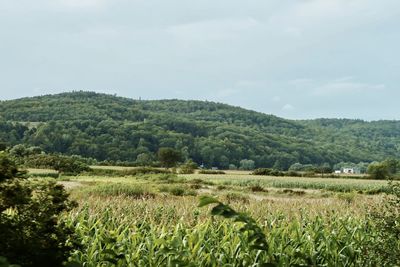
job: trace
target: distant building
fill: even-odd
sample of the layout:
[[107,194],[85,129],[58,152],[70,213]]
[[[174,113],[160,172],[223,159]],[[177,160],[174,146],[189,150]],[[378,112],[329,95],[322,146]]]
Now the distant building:
[[335,170],[335,174],[341,174],[343,172],[340,170]]
[[342,168],[341,171],[341,173],[346,174],[361,174],[361,173],[360,169],[356,168]]

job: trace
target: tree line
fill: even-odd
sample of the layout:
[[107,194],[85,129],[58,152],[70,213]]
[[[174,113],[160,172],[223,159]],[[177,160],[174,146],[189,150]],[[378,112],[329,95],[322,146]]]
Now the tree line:
[[341,162],[357,163],[362,162],[382,161],[386,158],[400,158],[400,123],[392,121],[368,122],[356,120],[330,120],[296,121],[286,120],[273,116],[213,102],[168,100],[152,101],[142,101],[89,92],[68,93],[0,102],[0,142],[9,147],[21,144],[33,147],[38,147],[47,153],[60,153],[66,155],[77,155],[110,164],[148,165],[157,161],[157,154],[160,148],[169,147],[179,151],[185,161],[191,159],[199,165],[224,169],[235,168],[254,162],[254,168],[271,168],[279,170],[288,170],[294,163],[318,165],[328,164],[332,166]]

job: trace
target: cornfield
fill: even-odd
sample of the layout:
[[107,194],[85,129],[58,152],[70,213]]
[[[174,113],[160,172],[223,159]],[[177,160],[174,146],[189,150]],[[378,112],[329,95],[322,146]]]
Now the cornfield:
[[[374,239],[372,225],[366,224],[362,214],[354,215],[350,206],[348,212],[330,210],[328,206],[320,207],[320,212],[314,212],[294,206],[295,212],[286,211],[284,205],[273,203],[232,203],[237,209],[259,214],[256,218],[266,237],[268,244],[268,249],[264,251],[251,249],[248,233],[240,230],[242,224],[209,215],[210,209],[196,207],[197,197],[158,197],[154,199],[140,199],[122,196],[114,197],[100,197],[90,196],[80,208],[70,213],[66,218],[67,223],[75,228],[82,247],[73,253],[70,261],[85,266],[264,266],[268,262],[272,266],[366,266],[370,264],[364,260],[366,252],[363,248]],[[259,212],[264,208],[266,212]]]

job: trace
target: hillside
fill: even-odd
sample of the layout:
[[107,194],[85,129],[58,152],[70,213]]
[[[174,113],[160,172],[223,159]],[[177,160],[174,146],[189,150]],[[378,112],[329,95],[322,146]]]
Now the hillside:
[[174,147],[182,151],[185,157],[194,159],[197,163],[226,168],[231,164],[238,165],[241,159],[253,159],[258,167],[273,167],[285,169],[295,162],[318,164],[327,163],[371,161],[400,156],[400,121],[388,121],[366,122],[358,120],[346,120],[326,119],[303,121],[294,121],[223,104],[209,102],[172,100],[143,101],[89,92],[74,92],[0,102],[0,141],[13,145],[21,143],[42,147],[45,151],[80,155],[100,160],[127,161],[134,162],[140,154],[144,158],[152,158],[159,147]]

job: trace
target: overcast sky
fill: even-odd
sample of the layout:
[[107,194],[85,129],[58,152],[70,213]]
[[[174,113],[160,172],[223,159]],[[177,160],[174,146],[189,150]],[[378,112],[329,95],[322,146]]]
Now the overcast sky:
[[86,90],[109,93],[133,98],[152,99],[176,98],[218,101],[288,118],[342,117],[368,119],[400,119],[400,0],[169,0],[0,0],[0,100],[75,90]]

